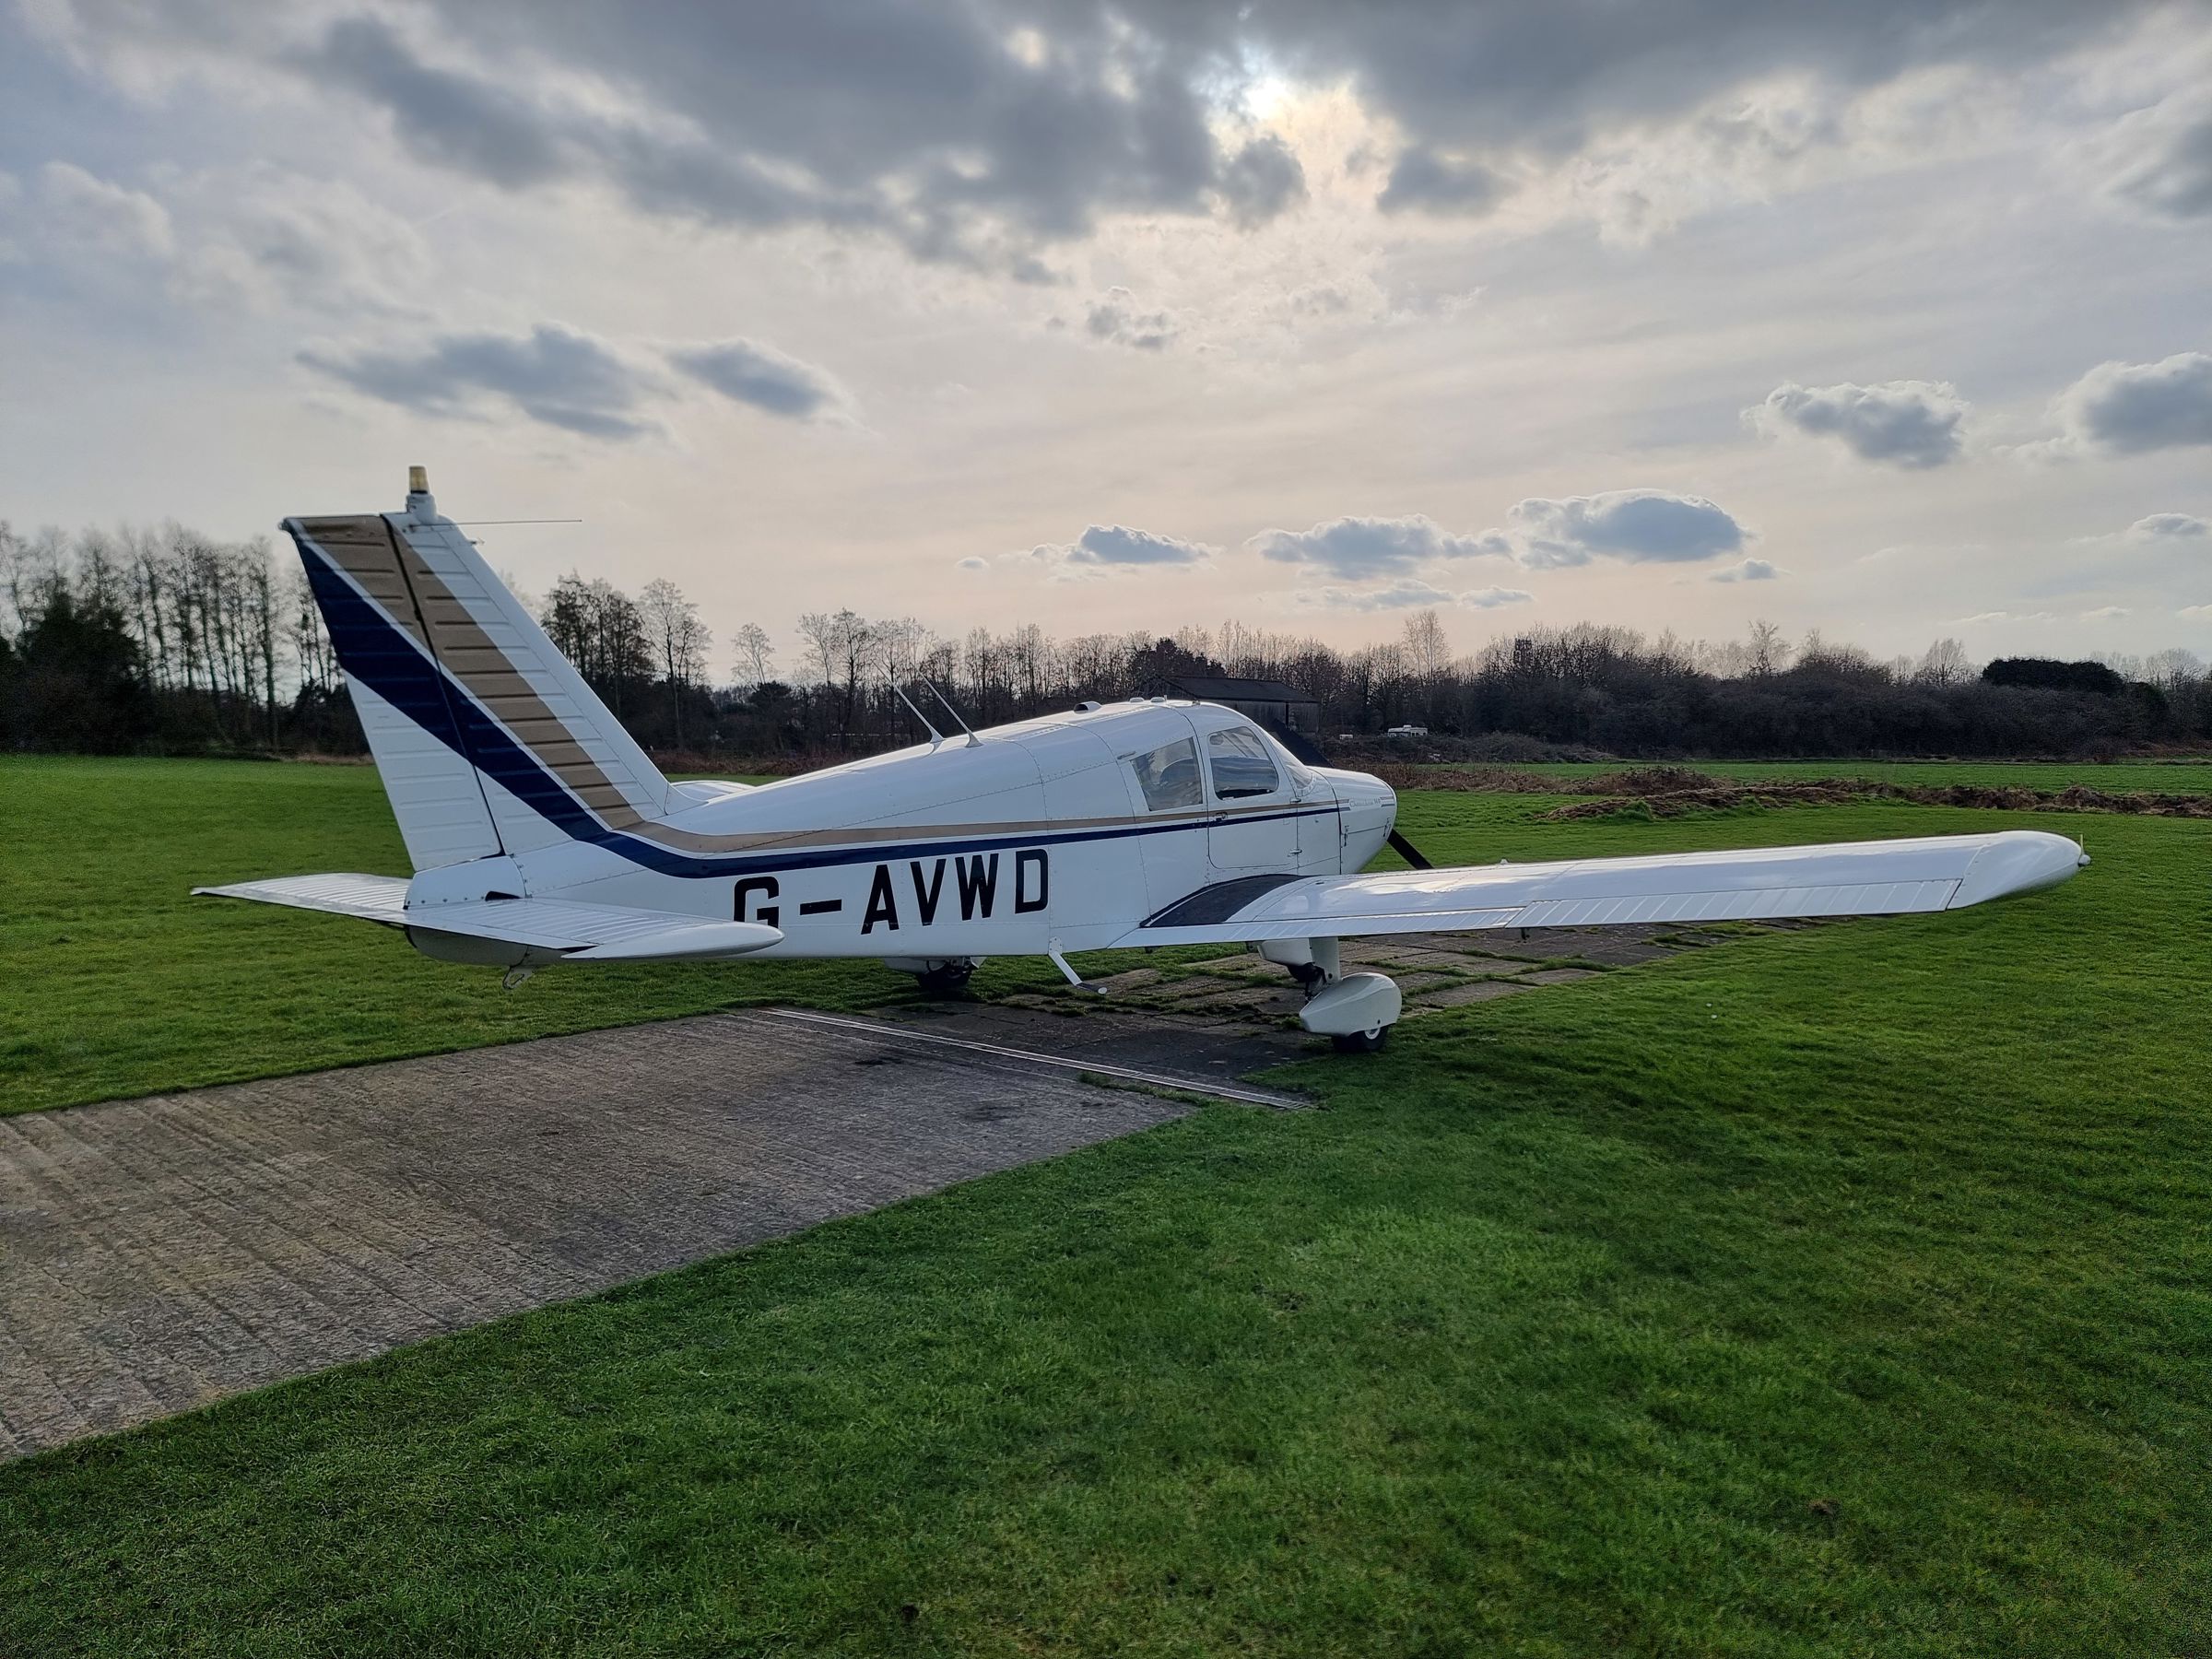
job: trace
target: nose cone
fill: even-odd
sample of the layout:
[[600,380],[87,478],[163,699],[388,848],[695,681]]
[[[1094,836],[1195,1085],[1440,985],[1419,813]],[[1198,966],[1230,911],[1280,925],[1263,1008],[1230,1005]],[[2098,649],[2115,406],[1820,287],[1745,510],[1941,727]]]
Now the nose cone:
[[1989,845],[1974,854],[1948,908],[1956,908],[2053,886],[2070,877],[2077,869],[2088,865],[2088,857],[2076,842],[2057,835],[2041,831],[2011,830],[1995,835]]

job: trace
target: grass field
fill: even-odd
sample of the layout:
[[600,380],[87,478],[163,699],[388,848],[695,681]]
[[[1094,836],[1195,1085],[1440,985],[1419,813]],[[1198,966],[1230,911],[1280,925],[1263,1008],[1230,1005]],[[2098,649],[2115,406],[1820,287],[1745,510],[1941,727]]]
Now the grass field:
[[[1972,911],[1766,935],[1407,1025],[1383,1056],[1301,1068],[1328,1110],[1288,1115],[1216,1107],[1146,1135],[0,1470],[0,1653],[507,1653],[2199,1654],[2212,1649],[2212,1277],[2209,823],[1867,806],[1628,823],[1534,824],[1548,797],[1409,796],[1406,824],[1441,861],[1854,838],[2030,824],[2087,836],[2097,865],[2056,891]],[[369,775],[260,768],[9,767],[0,772],[33,914],[7,916],[12,996],[69,950],[82,1025],[32,985],[30,1035],[11,1053],[17,1103],[301,1060],[284,1037],[349,1057],[716,1006],[746,975],[668,971],[570,991],[546,974],[513,998],[443,991],[430,1040],[398,1018],[399,997],[465,971],[363,949],[358,928],[288,955],[309,917],[279,914],[248,961],[220,959],[257,912],[170,899],[186,881],[319,867],[396,868]],[[859,981],[828,978],[760,994],[860,996]],[[226,1021],[248,1030],[250,1056],[224,1055]],[[47,1063],[75,1081],[25,1090]],[[37,825],[65,803],[62,844]]]
[[[1905,785],[2010,787],[2059,791],[2079,782],[2108,792],[2212,793],[2212,762],[2000,762],[1841,760],[1773,761],[1696,760],[1683,763],[1703,772],[1725,778],[1788,782],[1841,778],[1864,779]],[[1512,769],[1557,777],[1569,783],[1601,774],[1617,773],[1634,763],[1612,762],[1593,763],[1561,762],[1516,765]]]
[[[8,894],[0,912],[0,969],[9,986],[8,1019],[0,1028],[0,1113],[477,1045],[774,1001],[851,1008],[912,997],[912,981],[870,963],[613,966],[588,976],[548,972],[507,994],[496,971],[445,969],[418,956],[398,933],[344,918],[189,896],[190,887],[322,870],[406,875],[406,858],[374,769],[366,767],[9,758],[0,759],[0,845],[6,845]],[[1050,967],[1022,962],[987,966],[985,984],[1058,982]]]

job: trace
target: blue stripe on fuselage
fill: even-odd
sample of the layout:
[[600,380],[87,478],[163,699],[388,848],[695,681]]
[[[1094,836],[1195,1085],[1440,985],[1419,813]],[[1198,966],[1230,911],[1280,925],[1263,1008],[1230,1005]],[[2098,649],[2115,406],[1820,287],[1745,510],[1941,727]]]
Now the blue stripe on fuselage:
[[[377,606],[361,594],[312,543],[295,536],[343,669],[575,841],[600,847],[660,874],[688,878],[767,873],[1141,836],[1205,829],[1204,823],[1139,824],[1105,829],[1037,832],[783,853],[693,855],[609,829]],[[1337,813],[1333,804],[1239,818],[1239,825]]]

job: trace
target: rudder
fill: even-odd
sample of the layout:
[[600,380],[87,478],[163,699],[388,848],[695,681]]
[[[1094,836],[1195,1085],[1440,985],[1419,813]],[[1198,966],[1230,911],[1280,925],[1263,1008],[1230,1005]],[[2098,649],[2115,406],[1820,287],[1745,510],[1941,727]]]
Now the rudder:
[[414,865],[419,870],[477,858],[524,853],[568,839],[593,840],[665,814],[670,786],[452,521],[439,514],[419,468],[412,470],[406,509],[399,513],[287,520],[348,684]]

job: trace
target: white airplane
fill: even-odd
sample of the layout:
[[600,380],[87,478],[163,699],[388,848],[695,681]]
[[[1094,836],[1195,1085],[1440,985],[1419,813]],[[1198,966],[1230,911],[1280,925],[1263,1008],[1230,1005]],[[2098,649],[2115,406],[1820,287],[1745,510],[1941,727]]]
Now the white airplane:
[[1384,974],[1339,971],[1340,939],[1395,933],[1879,914],[1952,910],[2059,883],[2088,860],[2070,840],[2025,830],[1793,848],[1359,873],[1394,834],[1395,794],[1375,776],[1304,763],[1249,719],[1218,705],[1153,699],[1097,704],[971,733],[947,703],[960,735],[911,747],[759,786],[665,779],[433,500],[418,467],[402,512],[284,521],[303,560],[416,871],[412,878],[332,873],[194,890],[358,917],[403,929],[417,949],[440,960],[505,967],[511,982],[553,962],[875,957],[939,993],[956,990],[983,958],[1042,954],[1078,987],[1070,952],[1249,942],[1308,988],[1300,1023],[1352,1052],[1378,1047],[1402,1012],[1399,988]]

